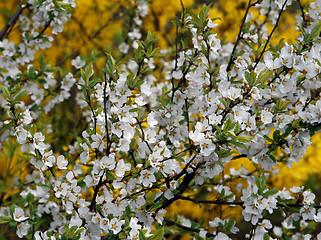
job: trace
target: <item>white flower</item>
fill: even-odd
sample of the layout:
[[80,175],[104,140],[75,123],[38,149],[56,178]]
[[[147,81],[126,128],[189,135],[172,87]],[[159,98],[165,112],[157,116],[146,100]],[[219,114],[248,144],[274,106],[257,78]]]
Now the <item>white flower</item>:
[[303,204],[305,204],[310,205],[314,203],[315,196],[316,195],[309,191],[304,191],[303,194],[304,199],[303,200]]
[[45,143],[43,141],[45,140],[45,136],[40,132],[38,132],[34,134],[33,143],[34,147],[40,151],[44,151],[47,148]]
[[135,235],[137,234],[139,229],[141,229],[142,226],[138,223],[138,219],[136,217],[132,217],[130,221],[129,225],[131,229],[132,234]]
[[103,151],[103,150],[105,146],[105,144],[103,135],[97,134],[93,134],[91,137],[94,142],[91,145],[92,148],[97,148],[100,152]]
[[142,169],[141,174],[139,178],[139,182],[141,182],[144,187],[149,187],[152,183],[156,182],[156,177],[155,179],[154,171],[144,170],[143,171]]
[[67,169],[68,162],[63,155],[61,155],[57,157],[57,165],[59,169]]
[[131,168],[131,164],[127,163],[125,164],[123,159],[122,159],[118,162],[115,172],[116,176],[121,177],[123,177],[126,171],[129,171]]
[[85,143],[81,143],[80,145],[83,149],[85,151],[81,152],[80,157],[80,161],[84,164],[86,164],[89,158],[89,148],[87,144]]
[[273,231],[273,232],[277,237],[281,237],[283,233],[282,228],[277,226],[274,226]]
[[107,169],[111,170],[115,169],[116,163],[114,157],[115,159],[115,155],[114,154],[110,154],[107,158],[107,156],[105,156],[101,159],[100,163],[103,169],[104,168],[109,168]]
[[297,187],[293,186],[295,187],[290,188],[290,191],[293,193],[300,193],[303,189],[303,187]]
[[272,123],[273,114],[270,112],[264,109],[265,110],[261,111],[261,120],[264,124],[268,124]]
[[84,65],[85,67],[86,62],[82,60],[81,60],[80,56],[77,56],[77,58],[72,60],[71,62],[72,66],[73,66],[77,69],[79,69],[83,67]]
[[139,31],[139,29],[135,28],[134,27],[133,31],[128,33],[129,38],[132,40],[140,39],[142,35],[141,34]]
[[190,139],[196,143],[198,143],[202,141],[204,141],[204,133],[200,132],[200,130],[195,130],[194,132],[190,131],[192,132],[189,132],[189,135]]
[[27,235],[29,230],[31,226],[28,222],[25,222],[18,224],[16,233],[20,239],[21,238],[22,238]]
[[226,234],[219,232],[214,239],[215,240],[229,240],[232,238],[229,238]]
[[216,148],[215,144],[213,144],[212,140],[208,139],[202,139],[200,142],[201,151],[200,151],[204,156],[208,156],[212,154]]
[[19,208],[21,207],[16,207],[14,212],[13,215],[14,220],[18,222],[21,222],[27,219],[29,218],[24,216],[24,212],[23,209]]
[[23,123],[27,125],[31,123],[33,119],[32,118],[30,114],[30,113],[29,109],[26,109],[23,114],[24,115],[23,118]]
[[174,195],[170,189],[167,189],[164,194],[164,197],[169,200],[175,197],[174,196]]
[[113,218],[109,223],[109,227],[111,231],[112,230],[114,235],[115,234],[116,234],[120,232],[121,230],[122,225],[125,223],[125,220],[118,220],[117,218]]
[[181,70],[176,70],[178,71],[173,71],[172,76],[174,79],[181,79],[183,76],[183,74]]
[[129,45],[124,42],[122,42],[119,46],[120,53],[121,52],[125,54],[127,53],[129,49]]
[[201,229],[199,233],[200,237],[201,237],[205,239],[206,239],[206,234],[209,232],[205,231],[207,230]]

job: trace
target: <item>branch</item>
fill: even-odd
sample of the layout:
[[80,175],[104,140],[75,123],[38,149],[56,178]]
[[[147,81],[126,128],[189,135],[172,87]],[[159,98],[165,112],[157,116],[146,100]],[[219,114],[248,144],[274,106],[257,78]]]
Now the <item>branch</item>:
[[[106,94],[107,82],[107,75],[108,74],[104,73],[104,79],[105,83],[104,88],[104,110],[105,120],[106,136],[107,143],[106,150],[106,156],[108,156],[110,152],[111,144],[108,128],[108,124],[107,120],[108,122],[107,115],[107,98]],[[109,96],[108,97],[109,99]]]
[[306,27],[307,23],[304,11],[304,9],[300,1],[301,0],[297,0],[298,3],[300,7],[301,13],[303,20],[303,27]]
[[138,118],[136,117],[135,117],[137,121],[139,126],[142,133],[142,139],[146,144],[151,153],[153,152],[153,151],[149,144],[145,139],[145,134],[140,122]]
[[253,68],[252,70],[254,71],[261,59],[271,38],[278,25],[279,21],[283,11],[284,11],[284,8],[287,2],[287,0],[286,0],[282,6],[282,7],[279,14],[277,19],[276,24],[275,24],[273,29],[268,37],[268,38],[262,51],[260,55],[256,61],[256,63]]
[[165,199],[165,200],[161,206],[157,209],[155,211],[156,214],[159,210],[164,209],[169,206],[175,201],[178,200],[180,195],[185,191],[189,184],[194,178],[196,174],[194,170],[193,172],[186,174],[182,182],[177,189],[178,191],[179,192],[175,194],[173,198],[169,199]]
[[[174,225],[184,230],[190,231],[192,232],[199,233],[200,231],[200,230],[193,228],[182,225],[171,220],[167,218],[164,218],[165,223],[166,222],[170,225]],[[216,235],[210,233],[206,233],[206,236],[209,237],[215,237]]]
[[[176,198],[193,202],[197,204],[203,203],[204,204],[208,204],[227,205],[235,205],[242,206],[243,208],[244,202],[240,201],[241,202],[231,202],[216,200],[199,200],[193,199],[189,197],[186,197],[180,194],[178,194],[177,193]],[[296,204],[287,204],[277,203],[277,206],[280,207],[297,207],[301,208],[305,206],[304,204],[294,203]],[[312,206],[317,209],[321,209],[321,205]]]
[[2,30],[1,29],[0,36],[0,41],[2,40],[7,33],[9,29],[13,27],[16,23],[19,17],[22,13],[24,9],[28,8],[30,5],[28,4],[22,8],[19,8],[15,13],[9,20]]
[[199,200],[193,199],[189,197],[186,197],[180,194],[179,196],[178,194],[178,198],[182,200],[185,200],[193,202],[197,204],[203,203],[205,204],[209,204],[226,205],[234,205],[243,206],[244,202],[230,202],[218,200]]
[[234,56],[236,49],[236,48],[238,44],[241,39],[242,30],[245,23],[246,18],[248,14],[249,10],[252,5],[251,4],[251,0],[249,0],[249,2],[244,16],[242,22],[238,35],[237,39],[235,43],[230,57],[228,65],[226,70],[227,72],[231,70],[231,65],[233,61]]

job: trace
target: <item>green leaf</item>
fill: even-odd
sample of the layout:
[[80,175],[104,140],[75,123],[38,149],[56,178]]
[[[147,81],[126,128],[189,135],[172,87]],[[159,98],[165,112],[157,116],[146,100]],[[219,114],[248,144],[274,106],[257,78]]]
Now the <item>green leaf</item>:
[[152,235],[154,236],[149,237],[148,240],[161,240],[159,239],[163,238],[164,234],[164,229],[163,227],[159,229]]
[[[277,162],[276,158],[270,153],[268,153],[268,155],[272,160],[273,162]],[[274,150],[274,149],[273,148],[273,150]]]
[[266,135],[262,136],[269,142],[273,142],[273,140]]
[[263,197],[266,197],[274,195],[278,192],[276,189],[273,189],[269,190],[262,194]]
[[11,100],[11,95],[8,90],[8,89],[1,85],[2,86],[0,86],[3,91],[6,95],[9,100]]
[[261,182],[259,176],[255,175],[256,183],[256,184],[260,191],[261,186]]
[[114,173],[108,171],[107,173],[106,171],[106,178],[112,180],[116,180],[116,176],[115,178]]
[[44,71],[46,68],[46,64],[44,60],[44,55],[40,54],[39,59],[40,70],[44,72]]
[[251,141],[254,137],[253,136],[245,135],[240,135],[238,136],[237,136],[236,140],[240,142],[246,143]]
[[264,233],[264,240],[269,240],[270,238],[269,234],[268,233]]
[[318,21],[313,28],[309,36],[308,37],[307,42],[305,43],[309,43],[320,34],[321,30],[321,21]]
[[264,83],[267,79],[271,78],[273,74],[273,71],[267,70],[269,71],[263,71],[259,74],[258,78],[260,83]]
[[256,86],[259,88],[261,88],[266,89],[264,88],[273,89],[268,85],[264,84],[260,84]]
[[94,79],[90,81],[89,82],[89,88],[92,89],[97,83],[101,83],[103,81],[100,79]]
[[229,231],[233,226],[235,222],[234,220],[230,219],[225,226],[225,229]]
[[37,77],[36,69],[32,66],[29,68],[28,75],[29,73],[29,79],[31,80],[35,80]]
[[101,206],[98,204],[97,205],[96,203],[95,208],[98,213],[101,209]]
[[84,70],[82,69],[80,69],[80,73],[83,80],[86,82],[86,75]]
[[247,146],[245,144],[238,142],[234,140],[230,140],[229,142],[235,145],[236,146],[237,146],[246,150],[247,148]]
[[256,81],[256,75],[254,71],[250,71],[252,72],[250,73],[246,71],[245,74],[245,78],[247,81],[251,89],[253,87]]
[[8,188],[5,183],[4,180],[0,180],[0,192],[3,193],[7,193],[8,189]]
[[66,234],[69,235],[71,234],[71,231],[69,227],[68,226],[64,226],[63,229],[64,229]]
[[25,91],[22,91],[19,93],[18,94],[15,98],[16,101],[28,94],[28,91],[24,90]]
[[9,222],[13,220],[12,218],[7,216],[3,216],[0,220],[0,224],[8,223]]
[[280,131],[279,130],[275,130],[273,133],[273,140],[278,140],[280,137]]
[[203,240],[202,236],[201,238],[200,235],[198,233],[194,233],[195,240]]
[[162,206],[162,202],[158,202],[154,204],[153,204],[150,209],[151,210],[155,210],[161,207]]

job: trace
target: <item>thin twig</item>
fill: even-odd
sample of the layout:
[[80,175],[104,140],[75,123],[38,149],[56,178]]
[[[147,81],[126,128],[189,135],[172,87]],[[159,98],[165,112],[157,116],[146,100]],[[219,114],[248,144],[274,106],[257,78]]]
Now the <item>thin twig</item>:
[[[200,231],[200,230],[193,228],[182,225],[171,220],[167,218],[164,218],[164,221],[171,225],[174,225],[184,230],[186,230],[192,232],[199,233]],[[217,235],[212,234],[207,232],[206,235],[208,237],[214,237]]]
[[22,13],[24,9],[28,8],[30,5],[28,4],[22,8],[19,8],[15,13],[9,20],[2,30],[1,29],[0,36],[0,41],[2,40],[7,33],[9,29],[13,27],[16,23],[19,17]]
[[283,11],[284,11],[284,8],[287,2],[287,0],[286,0],[282,6],[282,7],[280,11],[279,15],[273,29],[268,37],[268,38],[260,55],[256,61],[256,63],[253,68],[252,70],[254,71],[261,59],[271,38],[278,25],[279,21]]
[[251,6],[251,0],[249,0],[249,2],[244,16],[242,22],[237,38],[232,51],[229,61],[226,71],[229,72],[227,71],[231,70],[231,67],[233,60],[236,49],[237,46],[240,40],[241,40],[242,30],[246,20],[246,18],[248,14],[249,10]]
[[299,5],[301,10],[301,14],[303,19],[303,27],[306,27],[307,23],[304,11],[304,9],[300,1],[301,0],[297,0],[297,1]]
[[106,139],[107,143],[106,150],[106,156],[108,156],[110,152],[110,148],[111,146],[109,132],[108,128],[107,109],[107,98],[106,94],[107,82],[107,75],[108,74],[104,73],[104,78],[105,82],[104,89],[104,111],[105,123]]

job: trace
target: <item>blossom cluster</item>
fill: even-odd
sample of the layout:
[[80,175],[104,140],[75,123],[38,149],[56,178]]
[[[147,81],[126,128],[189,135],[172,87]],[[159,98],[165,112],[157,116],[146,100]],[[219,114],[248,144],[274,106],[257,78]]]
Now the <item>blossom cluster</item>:
[[[75,7],[74,1],[29,1],[18,10],[23,36],[21,46],[4,39],[1,43],[1,107],[7,111],[7,118],[2,125],[7,128],[3,141],[12,136],[20,147],[22,158],[28,162],[28,173],[21,176],[17,196],[20,200],[13,203],[1,200],[0,211],[1,223],[11,224],[20,238],[51,239],[160,239],[169,235],[174,227],[190,233],[195,239],[230,239],[238,233],[238,219],[227,219],[213,213],[209,222],[187,224],[177,216],[168,216],[166,209],[178,200],[221,206],[242,207],[242,217],[253,229],[245,236],[251,239],[281,238],[290,235],[307,238],[321,234],[309,231],[309,225],[321,222],[321,206],[315,202],[315,194],[301,186],[279,191],[269,187],[267,178],[274,174],[273,169],[283,162],[290,166],[301,158],[310,144],[311,136],[320,129],[321,119],[320,81],[321,59],[320,31],[321,2],[315,1],[302,8],[298,20],[298,35],[295,43],[280,43],[275,47],[270,40],[282,14],[292,1],[284,0],[249,2],[236,43],[225,43],[214,33],[220,19],[209,19],[209,7],[204,6],[198,14],[186,12],[182,1],[182,17],[177,20],[176,45],[171,49],[155,49],[155,34],[139,31],[148,12],[148,2],[144,0],[133,0],[132,16],[135,25],[118,49],[125,55],[123,62],[106,53],[106,66],[99,70],[79,56],[72,59],[73,72],[64,73],[62,69],[51,66],[43,57],[39,57],[39,66],[28,64],[38,49],[50,46],[50,36],[43,35],[48,27],[54,35],[63,31],[63,25],[68,19],[70,9]],[[53,127],[37,124],[58,104],[73,96],[85,125],[77,134],[71,134],[75,141],[62,151],[46,139],[55,134]],[[223,168],[228,164],[243,157],[250,159],[255,171],[231,170],[227,175]],[[197,197],[197,191],[205,187],[218,194],[216,199],[206,200]],[[248,11],[255,6],[267,18],[258,25]],[[273,213],[282,217],[281,226],[271,218]],[[269,21],[275,26],[269,33],[266,25]],[[243,184],[236,186],[228,184],[241,179]],[[28,58],[19,48],[24,48],[30,54]],[[25,10],[31,11],[29,15],[22,15]]]

